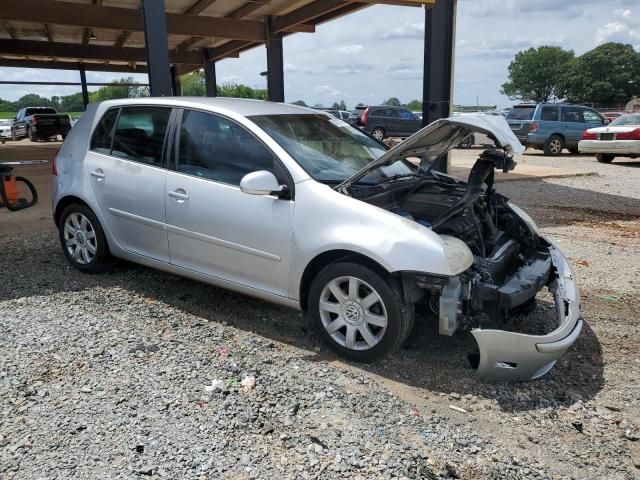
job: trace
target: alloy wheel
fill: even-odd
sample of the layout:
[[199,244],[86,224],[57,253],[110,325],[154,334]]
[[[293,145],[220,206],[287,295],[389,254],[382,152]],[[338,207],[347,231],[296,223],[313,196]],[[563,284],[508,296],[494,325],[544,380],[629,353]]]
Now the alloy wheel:
[[561,153],[562,149],[562,145],[560,140],[556,139],[554,139],[550,141],[549,146],[550,150],[553,154],[557,154]]
[[387,312],[381,297],[375,289],[365,282],[352,276],[344,276],[332,280],[326,284],[321,293],[319,303],[319,309],[322,325],[337,344],[351,350],[369,350],[379,343],[383,339],[387,326]]
[[382,141],[384,137],[382,130],[378,129],[377,129],[372,132],[372,136],[377,140]]
[[80,213],[74,212],[69,215],[66,220],[64,226],[64,241],[68,252],[75,261],[84,265],[91,263],[97,252],[97,243],[96,234],[93,226],[87,217]]

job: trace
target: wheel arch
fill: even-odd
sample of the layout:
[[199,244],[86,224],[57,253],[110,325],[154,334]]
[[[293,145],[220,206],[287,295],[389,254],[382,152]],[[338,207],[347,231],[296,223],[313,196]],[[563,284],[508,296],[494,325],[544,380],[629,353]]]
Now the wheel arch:
[[347,260],[370,268],[381,275],[388,275],[391,273],[379,263],[366,255],[351,250],[341,249],[335,249],[320,253],[307,264],[301,278],[299,290],[299,302],[303,311],[307,311],[307,299],[312,281],[319,272],[326,266],[339,261],[343,261]]
[[54,221],[56,226],[59,226],[60,217],[65,208],[70,205],[75,204],[80,204],[88,208],[92,211],[93,210],[88,203],[79,197],[72,195],[68,195],[59,200],[54,211]]

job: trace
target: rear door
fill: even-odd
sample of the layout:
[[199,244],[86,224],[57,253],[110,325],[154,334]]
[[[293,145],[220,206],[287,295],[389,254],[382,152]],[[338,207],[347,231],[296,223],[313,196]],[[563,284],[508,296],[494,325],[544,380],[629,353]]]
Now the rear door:
[[586,126],[582,108],[573,106],[561,106],[561,120],[562,132],[565,138],[565,143],[567,148],[575,148],[581,138]]
[[252,195],[242,192],[238,186],[243,176],[254,171],[267,170],[272,172],[281,183],[293,188],[293,183],[273,153],[250,132],[240,125],[220,115],[193,110],[184,110],[176,134],[176,147],[173,153],[178,161],[172,163],[173,171],[169,171],[164,197],[166,205],[167,227],[172,264],[191,270],[282,296],[288,296],[294,200],[268,195]]
[[409,136],[418,131],[421,127],[421,121],[411,112],[407,110],[402,109],[398,109],[399,125],[402,132],[402,136]]
[[131,252],[169,263],[169,253],[165,223],[165,192],[166,170],[164,158],[167,131],[172,110],[166,107],[152,106],[126,106],[108,110],[101,120],[92,137],[90,150],[85,161],[86,174],[102,216],[119,246]]

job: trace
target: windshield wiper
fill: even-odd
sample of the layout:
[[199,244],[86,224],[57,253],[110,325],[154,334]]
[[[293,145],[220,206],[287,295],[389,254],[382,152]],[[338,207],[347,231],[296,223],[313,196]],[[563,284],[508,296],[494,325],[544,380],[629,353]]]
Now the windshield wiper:
[[399,174],[388,177],[379,181],[375,183],[377,185],[394,181],[399,180],[404,178],[421,177],[424,175],[420,173],[407,173],[405,174]]

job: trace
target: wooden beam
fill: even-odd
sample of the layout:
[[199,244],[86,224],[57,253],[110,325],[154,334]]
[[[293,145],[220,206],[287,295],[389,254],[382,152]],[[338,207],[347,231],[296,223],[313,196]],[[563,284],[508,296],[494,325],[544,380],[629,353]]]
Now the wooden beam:
[[183,13],[197,15],[199,14],[215,2],[217,0],[197,0]]
[[[77,44],[53,42],[44,42],[20,40],[10,40],[2,39],[0,43],[0,55],[36,56],[100,60],[146,62],[146,49],[125,47],[119,48],[109,46],[89,45],[85,46]],[[201,54],[197,52],[171,52],[171,63],[180,63],[199,64],[201,60]]]
[[126,42],[130,36],[132,32],[128,31],[124,31],[122,32],[121,32],[116,41],[113,46],[119,48],[123,47]]
[[[52,61],[34,60],[6,59],[0,59],[0,67],[29,68],[63,70],[79,70],[81,63],[77,62]],[[108,65],[97,63],[82,63],[87,71],[112,72],[139,73],[146,73],[147,69],[146,65],[136,65],[135,63],[127,65],[116,65],[112,64]],[[201,67],[198,65],[194,65],[194,69]]]
[[5,29],[12,39],[17,39],[17,34],[13,26],[12,26],[8,23],[3,23],[4,29]]
[[288,14],[275,18],[273,24],[273,29],[274,33],[283,32],[297,25],[307,23],[312,23],[315,18],[329,13],[333,11],[349,5],[351,2],[343,0],[317,0],[312,3],[297,9]]
[[[91,35],[92,31],[88,28],[84,28],[83,34],[82,45],[88,45]],[[102,5],[102,0],[92,0],[92,4],[95,5]]]
[[[140,11],[126,8],[97,5],[87,5],[54,0],[48,0],[44,3],[40,0],[0,0],[0,20],[42,23],[76,26],[114,30],[123,30],[141,33],[144,29]],[[252,21],[229,18],[209,17],[186,14],[166,13],[167,29],[169,34],[237,39],[256,41],[265,41],[264,23],[260,21]]]
[[49,42],[53,42],[53,36],[52,31],[49,25],[48,24],[44,24],[44,29],[45,35],[47,38]]
[[218,47],[208,49],[209,55],[210,60],[218,60],[224,58],[228,58],[233,55],[238,53],[238,51],[243,50],[255,45],[254,43],[236,40],[230,41]]

